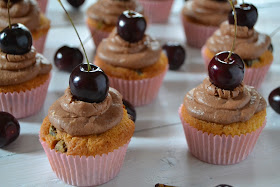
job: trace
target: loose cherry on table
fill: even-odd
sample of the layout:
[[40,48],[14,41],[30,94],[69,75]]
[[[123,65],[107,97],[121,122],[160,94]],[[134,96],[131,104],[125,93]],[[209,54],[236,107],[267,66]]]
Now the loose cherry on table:
[[180,68],[184,62],[185,60],[186,54],[185,50],[179,43],[169,42],[162,46],[164,52],[165,52],[168,58],[169,64],[169,69],[172,70],[176,70]]
[[140,41],[144,36],[146,28],[146,21],[143,15],[134,11],[128,10],[126,11],[124,11],[119,17],[117,27],[117,33],[118,33],[120,37],[126,41],[133,43]]
[[244,77],[244,63],[242,59],[237,54],[233,53],[232,54],[230,58],[228,60],[227,58],[230,52],[226,51],[217,54],[213,57],[209,64],[208,68],[208,72],[210,80],[214,85],[222,89],[228,90],[232,90],[242,83],[242,81]]
[[6,146],[7,145],[15,140],[19,136],[20,132],[20,126],[16,118],[9,113],[5,112],[0,112],[0,147]]
[[126,109],[128,114],[130,115],[131,119],[131,120],[135,122],[136,120],[136,111],[133,105],[129,102],[123,99],[123,103],[125,107],[125,109]]
[[54,62],[58,69],[69,72],[73,72],[72,71],[75,67],[83,62],[83,55],[79,49],[66,46],[62,46],[64,47],[59,48],[56,53],[54,57]]
[[[256,7],[252,4],[243,3],[245,4],[236,5],[235,7],[237,19],[237,25],[240,26],[246,26],[250,29],[252,29],[257,21],[258,17],[258,12]],[[228,16],[228,20],[230,24],[234,25],[234,13],[235,12],[231,11]]]
[[269,103],[272,108],[279,114],[280,114],[280,87],[277,88],[270,93],[269,98]]
[[23,24],[17,23],[16,24],[12,24],[11,27],[7,27],[0,32],[0,47],[1,51],[8,54],[21,55],[27,53],[31,50],[32,44],[32,36],[29,30]]
[[80,64],[75,68],[73,70],[70,76],[69,83],[71,91],[75,99],[91,103],[99,103],[103,101],[107,96],[109,88],[109,82],[108,78],[104,72],[98,67],[92,64],[89,64],[90,65],[90,69],[88,72],[88,64]]
[[85,1],[86,0],[67,0],[69,4],[73,6],[75,8],[79,8]]

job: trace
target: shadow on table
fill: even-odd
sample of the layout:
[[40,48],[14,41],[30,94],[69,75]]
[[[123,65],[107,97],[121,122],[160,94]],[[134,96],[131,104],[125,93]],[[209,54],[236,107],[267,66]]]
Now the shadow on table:
[[[18,154],[26,154],[35,152],[43,149],[39,141],[39,134],[20,134],[18,138],[15,141],[1,149],[10,152],[9,155]],[[5,157],[5,154],[2,154],[2,156],[4,155]]]

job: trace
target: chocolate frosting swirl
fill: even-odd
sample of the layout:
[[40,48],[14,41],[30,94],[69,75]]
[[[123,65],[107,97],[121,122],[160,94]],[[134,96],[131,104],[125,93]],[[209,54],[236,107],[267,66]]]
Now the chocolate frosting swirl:
[[228,14],[232,9],[231,8],[230,4],[227,2],[218,1],[210,0],[193,0],[191,1],[187,1],[184,6],[182,11],[183,15],[185,15],[189,17],[202,24],[215,26],[219,26],[223,21],[227,20]]
[[52,67],[49,63],[47,59],[40,54],[35,52],[37,51],[34,49],[36,48],[32,47],[31,51],[23,55],[17,55],[7,54],[0,51],[0,86],[13,85],[19,84],[30,80],[41,74],[45,74],[50,72]]
[[137,12],[142,13],[143,11],[142,5],[141,7],[136,0],[121,1],[119,0],[100,0],[98,1],[88,8],[87,13],[88,17],[92,19],[104,22],[106,24],[112,25],[116,25],[118,18],[122,13],[123,11],[128,10],[133,10]]
[[[14,23],[21,23],[25,25],[30,31],[34,31],[38,29],[40,26],[40,15],[39,8],[36,1],[34,0],[21,0],[15,3],[11,3],[10,12],[11,22]],[[8,16],[7,4],[4,0],[0,0],[0,26],[1,30],[9,25]]]
[[76,136],[93,135],[102,133],[112,128],[120,123],[122,119],[123,113],[123,106],[122,97],[118,91],[110,87],[108,95],[104,101],[100,103],[90,103],[79,101],[74,99],[69,87],[65,90],[65,94],[54,103],[49,109],[48,113],[48,117],[51,123],[54,127],[71,135]]
[[[271,42],[271,40],[269,36],[261,33],[259,33],[253,29],[248,29],[248,27],[244,26],[237,26],[237,35],[234,52],[238,54],[242,59],[251,60],[253,60],[259,58],[268,48]],[[234,29],[234,25],[229,24],[227,20],[221,24],[221,25],[219,29],[207,40],[206,45],[209,50],[215,54],[222,51],[230,51],[235,36]]]
[[109,64],[114,66],[127,68],[134,69],[138,69],[146,67],[152,65],[157,62],[160,56],[161,51],[161,47],[160,43],[156,40],[152,39],[152,38],[146,34],[142,40],[136,43],[130,43],[122,39],[116,32],[116,30],[114,30],[109,37],[103,40],[99,45],[97,49],[97,55],[100,59]]
[[206,80],[196,88],[187,93],[184,99],[184,105],[190,115],[196,118],[204,121],[217,123],[222,124],[229,124],[239,122],[244,122],[248,120],[255,114],[261,111],[266,108],[266,102],[262,96],[252,87],[248,86],[242,86],[239,88],[243,87],[243,91],[239,91],[237,97],[225,98],[214,95],[208,91],[207,90],[210,81],[206,79]]

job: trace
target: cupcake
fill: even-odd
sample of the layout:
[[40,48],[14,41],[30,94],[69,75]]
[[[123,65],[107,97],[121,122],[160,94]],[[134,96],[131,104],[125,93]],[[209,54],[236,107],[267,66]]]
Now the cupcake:
[[47,6],[48,2],[48,0],[37,0],[38,3],[41,11],[44,13],[46,13]]
[[128,10],[134,10],[138,12],[142,12],[143,10],[142,6],[135,0],[125,0],[127,1],[119,0],[99,0],[88,8],[87,13],[88,18],[87,19],[87,24],[89,28],[93,38],[96,47],[97,46],[98,46],[100,42],[101,42],[103,38],[107,38],[112,31],[116,25],[118,18],[122,13],[123,11]]
[[[245,69],[245,74],[244,83],[248,85],[252,86],[258,89],[261,85],[264,80],[267,73],[273,61],[273,58],[271,40],[269,36],[258,32],[254,29],[254,25],[257,20],[257,10],[254,5],[246,4],[244,6],[240,5],[236,8],[238,14],[240,9],[244,11],[244,14],[250,14],[247,10],[255,10],[255,19],[253,20],[250,18],[239,18],[237,13],[237,27],[236,40],[234,50],[244,61],[246,66]],[[219,29],[208,39],[206,43],[203,47],[201,51],[203,57],[205,62],[205,66],[208,67],[208,63],[216,53],[223,51],[227,51],[231,49],[233,41],[235,37],[234,26],[234,22],[232,17],[229,17],[229,20],[222,23]]]
[[173,3],[174,0],[138,0],[141,5],[143,6],[144,10],[144,14],[148,19],[151,23],[166,23],[170,14]]
[[10,113],[17,118],[23,118],[34,114],[38,112],[44,103],[50,79],[50,73],[52,66],[44,56],[38,53],[34,47],[32,47],[32,37],[30,32],[23,24],[12,24],[10,28],[8,27],[1,31],[0,36],[0,87],[0,110]]
[[168,68],[168,60],[166,56],[162,51],[160,43],[156,40],[152,39],[149,35],[145,35],[146,22],[143,16],[137,12],[129,11],[125,11],[120,17],[118,27],[111,33],[109,37],[103,40],[98,47],[95,59],[95,64],[101,67],[108,76],[110,81],[110,86],[118,90],[123,95],[124,99],[128,100],[132,105],[137,106],[145,105],[151,103],[157,96],[164,77]]
[[198,48],[201,48],[205,43],[208,38],[218,29],[220,24],[224,21],[227,20],[228,14],[232,9],[230,4],[226,1],[201,0],[193,0],[191,1],[187,1],[184,6],[182,10],[182,20],[188,45]]
[[70,76],[70,87],[67,88],[63,96],[53,103],[48,112],[48,116],[43,121],[40,131],[40,141],[46,153],[52,168],[58,178],[71,185],[84,186],[93,186],[105,183],[117,176],[123,163],[127,148],[135,128],[134,123],[128,115],[124,107],[121,94],[117,90],[108,87],[108,78],[99,67],[91,65],[88,72],[88,64],[81,64],[74,69]]
[[[33,39],[33,44],[36,49],[39,53],[43,53],[46,39],[48,31],[50,27],[50,21],[46,18],[44,14],[40,12],[39,6],[35,0],[18,0],[20,1],[12,2],[11,0],[10,12],[11,22],[14,23],[21,23],[23,24],[31,31]],[[6,27],[8,26],[9,22],[8,18],[7,1],[5,0],[0,0],[0,28],[1,30]]]
[[209,77],[204,80],[202,84],[187,93],[179,110],[179,114],[182,122],[189,150],[192,154],[200,160],[211,164],[226,165],[235,164],[247,158],[252,151],[260,134],[266,123],[266,102],[262,96],[252,87],[243,84],[242,81],[244,74],[244,64],[241,58],[237,55],[233,54],[228,59],[229,52],[221,52],[214,57],[211,61],[208,68]]

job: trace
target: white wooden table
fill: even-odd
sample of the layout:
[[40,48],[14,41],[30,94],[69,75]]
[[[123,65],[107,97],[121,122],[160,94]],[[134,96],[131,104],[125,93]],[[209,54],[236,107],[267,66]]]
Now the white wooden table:
[[[128,187],[153,186],[158,183],[187,187],[212,187],[224,183],[239,187],[256,186],[280,186],[280,116],[268,106],[267,126],[262,133],[253,152],[245,161],[233,166],[217,166],[204,163],[196,159],[189,153],[180,121],[177,111],[187,91],[201,83],[206,75],[200,54],[200,50],[187,47],[187,59],[181,70],[168,72],[157,99],[148,106],[137,108],[137,114],[136,131],[129,146],[125,161],[120,173],[116,178],[103,186],[108,187]],[[64,90],[68,85],[69,74],[61,72],[54,67],[48,94],[44,107],[34,116],[20,120],[21,134],[17,140],[0,151],[0,186],[68,186],[54,176],[46,156],[38,140],[38,134],[42,120],[47,114],[47,110],[54,101],[63,94]],[[44,54],[49,60],[53,61],[53,57],[56,50],[63,45],[70,45],[79,46],[79,42],[73,30],[58,3],[54,0],[50,0],[47,15],[52,21],[52,27],[49,33]],[[179,17],[179,13],[184,0],[176,0],[173,9],[170,19],[168,24],[161,24],[151,25],[147,32],[163,41],[178,41],[184,44],[185,39]],[[255,29],[269,34],[280,25],[280,0],[251,0],[259,9],[259,19]],[[273,37],[275,60],[265,81],[260,91],[266,99],[273,89],[280,86],[280,32]],[[67,6],[84,41],[90,35],[85,23],[85,17],[84,12],[93,1],[88,0],[78,12]],[[93,42],[89,40],[86,44],[87,54],[93,59],[94,53],[94,47]],[[158,32],[159,29],[165,32]]]

